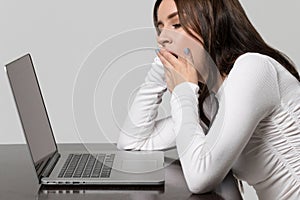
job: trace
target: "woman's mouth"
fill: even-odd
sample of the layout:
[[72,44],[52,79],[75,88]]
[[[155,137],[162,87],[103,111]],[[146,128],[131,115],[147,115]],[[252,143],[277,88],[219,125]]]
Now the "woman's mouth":
[[178,59],[178,55],[170,51],[168,52]]
[[176,54],[172,53],[172,55],[178,59],[178,56]]

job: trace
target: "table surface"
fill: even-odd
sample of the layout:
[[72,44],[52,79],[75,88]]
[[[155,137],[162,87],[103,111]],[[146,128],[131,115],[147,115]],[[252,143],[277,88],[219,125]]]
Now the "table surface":
[[[71,199],[83,199],[87,200],[98,199],[120,199],[125,200],[127,199],[140,200],[144,199],[149,200],[165,199],[164,200],[172,199],[207,200],[222,199],[220,196],[214,193],[209,193],[201,195],[192,194],[188,189],[184,178],[180,164],[176,158],[176,150],[170,150],[165,152],[165,184],[158,187],[150,187],[146,186],[140,187],[128,187],[124,186],[112,187],[69,187],[45,188],[39,185],[27,146],[24,144],[14,144],[10,145],[0,145],[0,199],[7,200],[12,199],[16,200],[49,199],[62,199],[66,200]],[[96,150],[117,150],[114,144],[58,144],[59,152],[78,150],[87,150],[91,149]]]

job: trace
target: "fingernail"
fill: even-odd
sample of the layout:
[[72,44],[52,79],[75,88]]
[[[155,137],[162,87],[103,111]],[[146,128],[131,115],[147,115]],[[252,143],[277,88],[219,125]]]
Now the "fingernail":
[[189,48],[185,48],[184,51],[184,52],[187,56],[190,52],[190,49]]
[[155,49],[155,53],[156,51],[157,55],[160,51],[160,49]]

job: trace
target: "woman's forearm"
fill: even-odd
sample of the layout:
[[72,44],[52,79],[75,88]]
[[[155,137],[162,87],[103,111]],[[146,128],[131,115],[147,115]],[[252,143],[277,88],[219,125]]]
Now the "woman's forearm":
[[156,59],[146,77],[144,82],[141,86],[129,110],[126,118],[120,132],[120,136],[118,142],[118,148],[122,149],[131,150],[149,150],[162,149],[167,148],[174,145],[175,141],[172,130],[172,121],[170,117],[160,120],[156,120],[158,113],[158,108],[162,100],[162,96],[167,89],[166,83],[164,79],[164,71],[163,67],[157,58]]

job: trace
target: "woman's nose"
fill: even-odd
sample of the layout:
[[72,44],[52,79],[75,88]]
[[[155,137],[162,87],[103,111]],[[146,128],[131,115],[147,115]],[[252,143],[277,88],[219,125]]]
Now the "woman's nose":
[[171,38],[169,33],[168,35],[168,30],[164,29],[162,29],[160,33],[157,37],[157,41],[160,46],[165,47],[167,45],[172,43],[172,39]]

